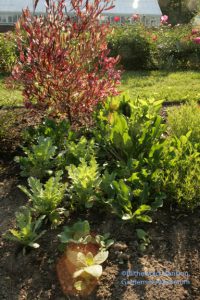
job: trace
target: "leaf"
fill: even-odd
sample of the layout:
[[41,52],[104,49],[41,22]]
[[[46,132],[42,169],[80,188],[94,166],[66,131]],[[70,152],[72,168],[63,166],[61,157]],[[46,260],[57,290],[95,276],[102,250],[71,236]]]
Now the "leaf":
[[91,275],[96,278],[100,277],[102,274],[102,266],[100,265],[94,265],[86,267],[84,269],[85,272]]
[[73,278],[76,278],[80,276],[85,272],[84,269],[85,268],[78,270],[73,273]]
[[147,205],[142,205],[134,212],[133,216],[138,216],[147,211],[150,211],[151,210],[151,206]]
[[158,198],[152,203],[151,204],[152,209],[156,210],[158,208],[163,207],[163,199],[162,198]]
[[28,245],[31,247],[36,249],[40,247],[41,246],[37,243],[29,243]]
[[68,259],[69,259],[72,264],[73,264],[77,267],[83,267],[87,266],[86,261],[85,255],[81,252],[74,251],[70,250],[67,250],[66,254]]
[[142,229],[136,229],[136,232],[139,239],[144,240],[145,240],[148,234]]
[[140,215],[142,216],[137,216],[136,219],[142,221],[142,222],[151,223],[152,222],[152,218],[150,216],[146,215]]
[[86,283],[85,285],[84,281],[80,280],[78,282],[77,280],[74,284],[74,288],[78,291],[82,291],[82,290],[86,289]]
[[94,258],[94,263],[96,264],[100,264],[104,262],[108,257],[109,252],[107,251],[102,251],[98,253]]

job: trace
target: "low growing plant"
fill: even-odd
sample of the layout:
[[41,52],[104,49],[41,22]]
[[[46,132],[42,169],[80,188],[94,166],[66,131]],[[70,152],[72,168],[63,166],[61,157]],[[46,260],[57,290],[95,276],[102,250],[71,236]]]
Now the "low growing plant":
[[64,292],[67,294],[69,294],[73,292],[88,295],[93,290],[97,283],[99,278],[102,274],[102,268],[101,264],[106,260],[108,256],[108,252],[106,249],[113,244],[113,240],[108,239],[109,234],[105,234],[104,236],[98,235],[91,233],[90,228],[88,221],[79,221],[70,227],[68,226],[64,227],[64,231],[59,235],[61,241],[63,245],[67,245],[63,257],[61,257],[57,265],[57,270],[58,276]]
[[189,139],[193,144],[198,144],[200,150],[200,109],[199,105],[195,102],[191,102],[185,104],[178,107],[172,108],[168,110],[168,115],[167,120],[168,130],[170,135],[174,135],[178,138],[179,138],[183,135],[184,137],[190,130],[191,132]]
[[26,247],[38,248],[39,244],[35,242],[46,232],[44,230],[40,232],[39,231],[42,225],[42,223],[45,217],[44,215],[40,216],[37,220],[34,221],[32,217],[31,209],[27,207],[21,207],[20,211],[16,213],[16,215],[17,229],[10,229],[8,233],[5,236],[5,238],[10,239],[8,240],[14,241],[23,245],[24,246],[23,251],[25,254]]
[[41,179],[50,175],[53,173],[53,169],[55,165],[55,162],[56,146],[54,146],[52,140],[48,137],[46,138],[42,136],[41,135],[38,139],[38,143],[37,144],[33,144],[29,150],[27,147],[22,147],[23,150],[26,155],[27,156],[19,156],[15,158],[15,161],[19,163],[22,171],[21,170],[21,175],[26,177],[31,176],[36,177]]
[[75,165],[71,165],[67,167],[66,168],[68,172],[69,179],[71,180],[71,185],[69,189],[70,195],[71,200],[72,198],[72,205],[74,206],[78,205],[79,209],[85,207],[90,208],[97,199],[97,193],[101,180],[100,174],[99,167],[94,157],[93,156],[89,162],[88,162],[84,159],[80,159],[80,164],[76,167]]
[[71,226],[66,226],[64,227],[62,232],[59,236],[60,240],[63,245],[66,245],[70,243],[81,244],[85,244],[90,243],[97,244],[101,250],[105,250],[109,248],[114,242],[113,240],[109,238],[110,236],[109,232],[103,235],[98,235],[91,234],[91,231],[89,223],[86,219],[85,221],[79,221],[74,224]]
[[198,149],[198,145],[193,145],[190,141],[190,132],[185,136],[181,136],[180,138],[174,137],[169,138],[165,151],[164,172],[162,189],[166,193],[168,201],[173,204],[176,203],[181,207],[190,209],[194,210],[196,208],[200,205],[200,153]]
[[18,186],[29,198],[32,204],[33,209],[37,214],[42,215],[40,214],[47,216],[51,222],[55,225],[59,224],[60,218],[60,214],[64,212],[64,210],[58,206],[60,206],[64,198],[66,191],[66,187],[67,185],[61,182],[62,176],[62,171],[58,171],[55,173],[55,177],[50,177],[45,184],[41,183],[39,179],[31,177],[28,179],[29,189],[23,186]]

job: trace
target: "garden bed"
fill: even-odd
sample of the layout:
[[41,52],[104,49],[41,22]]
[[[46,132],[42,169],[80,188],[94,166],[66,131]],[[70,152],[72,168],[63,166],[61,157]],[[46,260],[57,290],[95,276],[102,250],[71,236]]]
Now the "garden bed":
[[[130,225],[125,225],[116,218],[109,215],[93,213],[78,216],[83,219],[87,218],[90,222],[92,229],[97,232],[110,232],[112,237],[117,241],[110,249],[109,259],[105,264],[104,271],[99,284],[96,290],[88,299],[117,299],[144,300],[161,299],[166,300],[171,299],[175,300],[186,299],[197,300],[199,296],[200,282],[199,284],[200,264],[200,259],[198,250],[200,246],[199,229],[199,225],[200,211],[187,215],[186,213],[174,212],[165,209],[160,211],[155,215],[153,224],[147,226],[151,239],[151,244],[143,254],[137,250],[138,243],[134,233],[134,227]],[[2,161],[0,189],[1,198],[0,207],[0,217],[1,223],[0,230],[1,234],[0,247],[0,280],[1,286],[0,295],[0,299],[9,300],[36,299],[41,300],[50,299],[54,300],[79,299],[75,297],[65,298],[62,293],[56,274],[56,261],[61,254],[58,250],[58,244],[57,233],[61,230],[48,231],[41,241],[39,250],[29,252],[26,256],[23,256],[18,247],[2,239],[2,234],[15,224],[14,214],[20,206],[27,203],[24,196],[17,187],[19,183],[18,170],[12,161]],[[146,276],[128,278],[135,280],[189,280],[191,284],[170,284],[166,285],[156,284],[157,285],[148,284],[132,286],[132,285],[125,286],[125,277],[122,272],[128,269],[141,272],[166,271],[188,272],[189,277],[183,276],[172,277],[170,276],[162,276],[150,277]],[[73,223],[77,216],[72,216],[69,221]]]

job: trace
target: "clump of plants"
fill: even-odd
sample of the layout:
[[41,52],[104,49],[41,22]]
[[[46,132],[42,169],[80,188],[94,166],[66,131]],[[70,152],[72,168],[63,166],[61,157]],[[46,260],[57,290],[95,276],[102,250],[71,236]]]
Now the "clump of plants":
[[182,208],[187,209],[193,210],[200,205],[200,159],[199,144],[195,144],[191,143],[190,138],[191,131],[188,134],[180,136],[180,138],[173,136],[167,140],[166,148],[164,150],[164,171],[162,181],[162,190],[166,193],[168,202],[177,205]]
[[86,295],[90,294],[97,284],[99,279],[102,274],[102,264],[108,257],[108,253],[107,248],[112,245],[114,241],[110,239],[108,241],[109,233],[104,236],[97,235],[90,232],[90,226],[88,221],[79,221],[70,227],[66,226],[63,231],[60,235],[61,242],[68,246],[65,249],[64,255],[60,258],[57,264],[57,273],[63,290],[65,294],[77,294],[86,296]]
[[52,223],[56,225],[60,222],[60,214],[64,212],[64,208],[60,207],[65,195],[67,185],[61,182],[62,176],[62,171],[58,171],[55,173],[55,177],[51,177],[44,183],[46,184],[41,183],[39,179],[32,177],[28,178],[28,182],[30,190],[23,186],[18,186],[29,198],[31,202],[32,208],[38,215],[43,215],[47,216]]
[[53,145],[52,139],[48,137],[46,138],[42,136],[41,135],[38,139],[38,143],[31,146],[30,149],[26,147],[22,147],[23,150],[26,155],[27,156],[19,156],[15,157],[15,161],[19,163],[21,168],[21,175],[26,177],[31,176],[40,178],[40,179],[52,174],[52,170],[55,166],[55,161],[56,149],[57,147]]
[[30,107],[44,111],[48,114],[55,116],[68,118],[71,124],[79,125],[85,122],[87,125],[91,119],[91,115],[98,103],[106,100],[107,96],[117,94],[116,86],[119,82],[121,72],[114,69],[119,59],[110,57],[106,39],[107,35],[110,30],[108,24],[100,24],[98,18],[103,10],[108,10],[113,6],[110,1],[102,0],[98,0],[93,3],[88,1],[76,0],[69,1],[69,6],[65,10],[65,0],[59,0],[57,4],[53,3],[49,3],[46,14],[42,16],[32,16],[28,9],[24,10],[21,18],[16,26],[16,37],[19,54],[20,53],[18,61],[13,71],[13,76],[23,84],[23,94],[26,107]]
[[11,32],[7,32],[9,33],[0,34],[0,72],[10,73],[17,59],[17,49],[15,41],[15,37],[14,33]]
[[170,135],[175,135],[179,139],[182,135],[186,136],[188,132],[191,132],[189,136],[188,137],[190,141],[194,144],[196,144],[200,145],[200,107],[197,102],[192,101],[194,102],[189,102],[178,107],[172,108],[168,110],[168,115],[167,120],[168,130]]

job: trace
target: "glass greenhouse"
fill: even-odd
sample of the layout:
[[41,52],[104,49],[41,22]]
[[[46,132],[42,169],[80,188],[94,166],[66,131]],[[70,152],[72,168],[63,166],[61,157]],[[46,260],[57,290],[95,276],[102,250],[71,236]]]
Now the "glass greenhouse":
[[[107,21],[114,22],[123,23],[128,21],[130,23],[134,23],[138,16],[142,22],[147,26],[159,26],[160,22],[160,18],[162,14],[157,0],[115,0],[115,6],[112,10],[106,11],[102,14],[101,21]],[[0,25],[13,25],[17,21],[21,14],[22,9],[28,7],[33,12],[33,0],[0,0]],[[36,9],[36,13],[40,14],[41,13],[45,13],[45,0],[40,0]],[[69,4],[69,0],[65,2]]]

